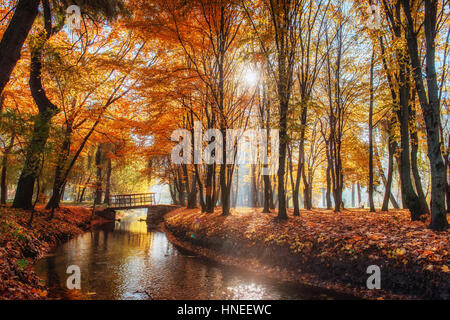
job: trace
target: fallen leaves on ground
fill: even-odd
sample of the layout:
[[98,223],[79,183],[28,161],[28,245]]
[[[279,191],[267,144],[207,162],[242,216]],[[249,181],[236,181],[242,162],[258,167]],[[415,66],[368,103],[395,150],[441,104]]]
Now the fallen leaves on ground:
[[63,207],[55,212],[55,216],[52,221],[48,221],[49,213],[40,205],[35,212],[32,228],[28,227],[30,212],[11,208],[6,206],[0,206],[0,299],[44,299],[47,295],[46,289],[32,270],[32,266],[36,260],[51,248],[57,244],[67,240],[89,228],[91,224],[91,212],[88,208],[76,207]]

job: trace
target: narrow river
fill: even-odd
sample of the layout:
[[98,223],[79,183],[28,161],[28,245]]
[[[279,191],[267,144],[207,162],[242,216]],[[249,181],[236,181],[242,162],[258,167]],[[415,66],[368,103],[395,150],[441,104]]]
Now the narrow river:
[[[34,269],[50,289],[48,297],[60,299],[224,299],[335,299],[346,298],[337,294],[268,279],[215,263],[179,249],[171,244],[164,233],[139,220],[146,217],[146,211],[135,210],[123,213],[125,217],[119,222],[112,223],[94,231],[86,233],[60,246],[52,253],[38,262]],[[77,291],[66,289],[67,269],[71,265],[78,265],[81,271],[81,290]]]

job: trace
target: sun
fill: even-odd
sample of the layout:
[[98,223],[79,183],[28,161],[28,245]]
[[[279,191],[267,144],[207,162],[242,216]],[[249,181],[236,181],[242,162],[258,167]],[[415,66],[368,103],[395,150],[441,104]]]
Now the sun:
[[252,68],[246,68],[243,72],[243,80],[245,85],[249,87],[255,87],[258,83],[260,77],[258,72]]

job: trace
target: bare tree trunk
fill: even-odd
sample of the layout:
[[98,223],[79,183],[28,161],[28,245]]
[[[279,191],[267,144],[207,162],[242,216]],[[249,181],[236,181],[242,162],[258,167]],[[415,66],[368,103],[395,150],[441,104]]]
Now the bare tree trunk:
[[424,212],[421,211],[421,207],[419,199],[415,191],[414,191],[411,179],[410,160],[409,122],[409,88],[408,79],[405,68],[406,68],[406,61],[402,59],[400,77],[401,84],[400,85],[400,108],[397,112],[399,123],[400,121],[401,143],[399,170],[401,182],[402,196],[403,202],[410,211],[412,220],[415,221],[420,219],[420,217]]
[[328,146],[327,148],[327,160],[326,179],[327,184],[326,187],[326,206],[328,210],[332,209],[331,192],[331,160],[329,155]]
[[189,179],[188,168],[186,164],[183,164],[182,167],[183,171],[183,175],[185,182],[187,198],[187,208],[192,209],[196,207],[197,205],[197,198],[196,177],[194,172],[189,182]]
[[204,195],[204,191],[203,184],[201,180],[199,171],[198,166],[197,164],[194,164],[194,168],[195,172],[196,180],[199,187],[199,198],[202,212],[207,212],[207,207],[205,201]]
[[66,183],[64,183],[64,185],[62,187],[60,199],[60,201],[64,201],[64,199],[66,188]]
[[205,186],[206,184],[206,196],[205,194],[206,200],[205,198],[206,212],[209,213],[213,213],[214,211],[215,205],[214,192],[215,186],[216,188],[214,181],[216,180],[214,179],[215,173],[215,166],[213,165],[207,165],[206,181]]
[[[286,159],[287,141],[288,137],[287,132],[287,119],[288,103],[280,102],[280,106],[279,108],[280,114],[280,118],[279,122],[280,126],[279,137],[279,157],[278,180],[278,214],[277,218],[283,220],[288,218],[287,213],[286,195],[284,182],[285,178]],[[286,90],[282,87],[279,91],[283,92]]]
[[112,166],[112,161],[110,157],[108,157],[107,160],[107,164],[106,183],[104,200],[104,204],[110,205],[111,189],[111,184]]
[[426,126],[428,149],[428,156],[430,161],[431,173],[431,219],[430,228],[437,231],[447,229],[449,225],[447,218],[445,206],[446,172],[444,172],[444,163],[441,152],[440,125],[440,113],[439,90],[436,73],[435,60],[435,51],[436,49],[435,40],[437,32],[437,18],[438,2],[431,0],[425,0],[424,29],[425,33],[426,55],[426,63],[425,70],[428,93],[425,89],[422,66],[419,56],[417,33],[415,29],[416,22],[412,17],[412,11],[409,0],[401,0],[407,21],[407,27],[406,37],[413,74],[417,92],[423,112]]
[[7,198],[7,175],[8,161],[8,157],[11,151],[14,144],[15,135],[13,134],[10,139],[10,141],[8,145],[5,149],[4,154],[2,160],[1,181],[0,185],[1,189],[1,195],[0,204],[6,204]]
[[290,146],[288,149],[288,156],[290,176],[292,193],[293,205],[294,212],[293,213],[294,216],[299,216],[300,212],[299,200],[300,180],[303,166],[303,162],[302,157],[304,156],[302,152],[303,144],[300,139],[299,150],[299,157],[297,165],[297,175],[294,181],[293,166],[292,152]]
[[374,69],[374,59],[375,51],[373,48],[370,70],[370,95],[369,118],[369,176],[368,193],[370,212],[375,212],[374,202],[373,197],[374,188],[373,175],[373,116],[374,94],[374,87],[373,83]]
[[[297,177],[294,192],[295,201],[294,204],[294,216],[299,216],[299,209],[298,200],[300,185],[300,177],[304,178],[303,179],[304,187],[304,198],[303,200],[305,209],[310,210],[311,208],[308,199],[309,186],[307,180],[305,173],[306,168],[305,161],[305,153],[304,149],[305,135],[307,123],[306,124],[307,118],[307,108],[305,104],[307,103],[306,98],[302,97],[303,102],[301,116],[301,131],[300,135],[299,156],[297,170]],[[298,206],[296,211],[295,203]]]
[[270,204],[272,195],[271,192],[272,188],[269,175],[264,175],[263,180],[264,178],[264,204],[263,213],[270,213]]
[[191,178],[191,183],[190,188],[188,193],[187,204],[187,208],[192,209],[197,207],[197,183],[196,178],[194,173]]
[[[401,138],[400,155],[398,160],[398,164],[401,183],[402,199],[403,206],[408,208],[410,212],[412,221],[419,220],[421,215],[421,207],[419,199],[412,185],[410,170],[409,130],[410,76],[408,73],[408,59],[407,55],[401,47],[394,48],[393,58],[396,63],[396,71],[393,76],[388,63],[385,57],[385,49],[382,36],[379,38],[383,61],[383,66],[385,70],[393,101],[400,126],[400,134]],[[403,29],[401,13],[401,0],[398,0],[391,7],[387,2],[383,2],[384,8],[390,21],[389,27],[392,33],[394,39],[401,39],[403,34]]]
[[[389,135],[388,140],[388,175],[386,181],[385,178],[384,172],[381,173],[382,178],[385,185],[385,193],[382,207],[382,211],[388,211],[389,200],[391,200],[392,205],[397,209],[399,208],[398,204],[392,194],[391,190],[393,177],[393,173],[394,169],[393,167],[395,150],[396,150],[396,143],[393,138],[391,133],[392,125],[392,121],[389,122],[388,135]],[[380,165],[380,171],[382,168]]]
[[[429,210],[425,195],[423,191],[420,175],[418,168],[418,153],[419,147],[418,142],[417,127],[410,130],[411,148],[411,167],[416,189],[417,193],[421,206],[421,212],[429,213]],[[416,125],[416,120],[415,111],[413,107],[410,112],[411,118],[410,123]]]
[[361,205],[361,187],[359,182],[357,182],[357,188],[358,202],[358,206],[360,209]]
[[35,102],[38,106],[39,112],[34,122],[34,128],[31,141],[27,147],[25,163],[17,184],[16,193],[13,205],[14,208],[28,209],[32,209],[32,198],[34,190],[34,186],[39,166],[39,154],[43,152],[48,138],[52,117],[57,113],[58,109],[47,97],[41,80],[42,74],[42,58],[44,46],[51,36],[59,30],[53,30],[51,24],[51,14],[49,4],[47,0],[43,1],[45,29],[40,34],[44,37],[44,41],[40,41],[31,47],[31,59],[29,84],[31,93]]
[[95,197],[94,201],[96,204],[100,204],[102,199],[103,190],[102,189],[102,183],[103,177],[102,170],[102,166],[104,158],[103,149],[103,144],[99,144],[97,150],[95,159],[96,165],[96,186]]
[[352,183],[351,194],[351,202],[353,209],[355,206],[355,185],[356,184]]
[[301,167],[303,168],[302,172],[304,187],[303,191],[304,203],[304,209],[309,210],[313,209],[312,208],[312,185],[306,176],[305,172],[306,168],[305,164]]
[[256,208],[259,206],[258,197],[258,189],[256,177],[256,165],[252,165],[251,168],[252,172],[251,175],[252,197],[252,207]]
[[[81,192],[80,196],[78,200],[79,203],[82,203],[84,200],[85,192],[87,187],[85,186],[84,186]],[[91,179],[91,176],[89,176],[86,182],[86,184],[90,184],[89,183]]]
[[64,186],[66,182],[64,178],[65,165],[70,152],[71,134],[71,130],[67,127],[64,136],[64,140],[59,154],[57,163],[55,171],[55,176],[54,180],[52,197],[50,199],[46,207],[47,210],[51,209],[58,208],[61,200]]
[[236,177],[235,186],[234,191],[235,189],[232,199],[232,206],[235,207],[237,206],[237,202],[239,193],[239,168]]
[[[449,180],[448,180],[450,176],[449,167],[449,155],[448,151],[445,154],[445,158],[444,166],[446,174],[446,193],[447,209],[447,213],[450,213],[450,185]],[[448,142],[447,151],[448,149],[450,152],[450,134],[448,138],[449,139]]]

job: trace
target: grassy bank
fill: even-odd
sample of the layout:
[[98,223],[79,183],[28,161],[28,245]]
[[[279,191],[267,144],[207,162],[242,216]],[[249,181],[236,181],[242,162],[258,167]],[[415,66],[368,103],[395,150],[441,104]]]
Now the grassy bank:
[[[365,298],[377,299],[388,298],[417,298],[450,299],[450,256],[449,231],[438,233],[428,230],[424,222],[411,222],[407,211],[401,210],[384,213],[370,213],[366,210],[347,210],[341,213],[335,213],[325,210],[302,211],[300,217],[291,217],[286,222],[274,220],[275,214],[262,214],[261,210],[245,209],[237,209],[229,217],[222,217],[219,210],[212,214],[202,214],[199,209],[179,209],[166,216],[165,227],[171,234],[172,240],[188,249],[218,261],[252,270],[279,279],[294,281],[335,290]],[[378,265],[381,270],[381,290],[367,290],[366,283],[368,276],[367,267],[371,265]]]
[[47,294],[46,289],[32,270],[32,265],[43,255],[55,246],[89,229],[94,225],[105,222],[97,218],[91,222],[91,212],[88,208],[68,206],[56,211],[54,219],[50,221],[46,220],[50,214],[41,207],[37,207],[32,227],[28,227],[29,212],[10,208],[3,205],[0,209],[0,299],[45,299]]

